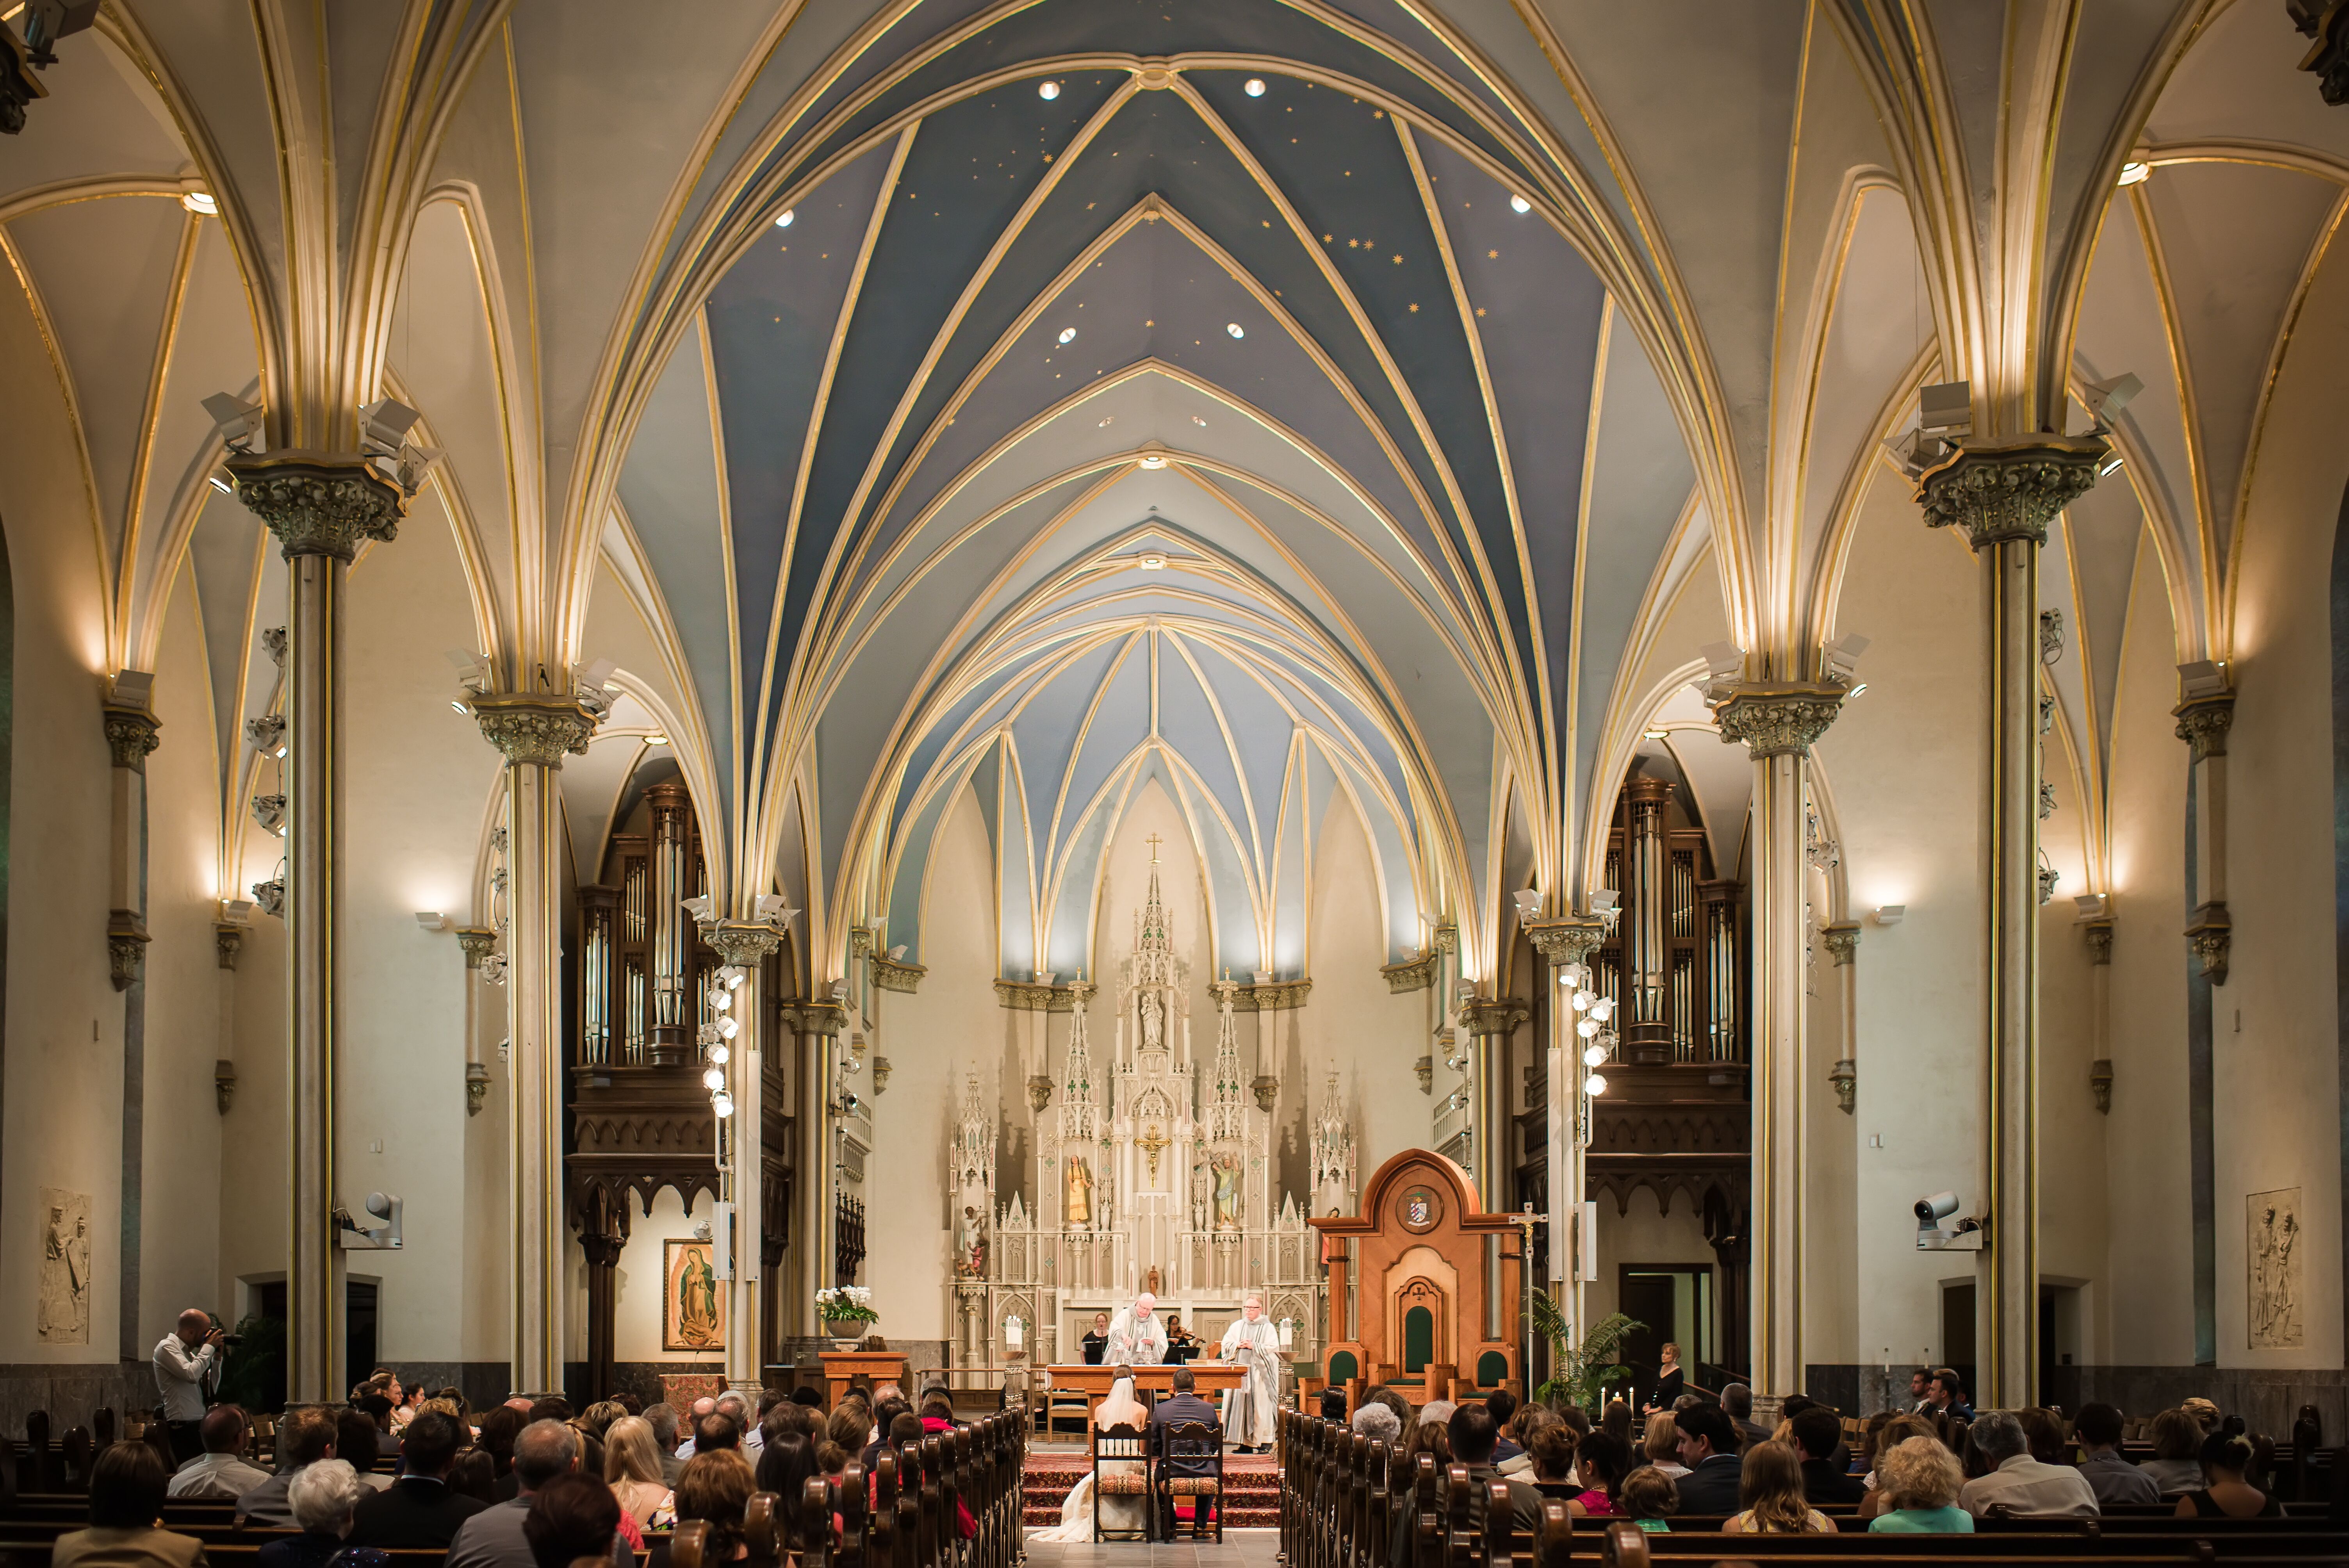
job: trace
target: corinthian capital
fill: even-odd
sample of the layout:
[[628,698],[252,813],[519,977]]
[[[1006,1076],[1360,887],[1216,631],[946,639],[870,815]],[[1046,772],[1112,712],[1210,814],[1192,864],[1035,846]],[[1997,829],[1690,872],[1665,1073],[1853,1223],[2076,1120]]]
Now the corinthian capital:
[[820,1035],[836,1038],[846,1026],[848,1012],[840,1002],[804,1000],[785,1004],[781,1010],[785,1024],[796,1033]]
[[160,721],[143,709],[109,706],[104,709],[104,729],[114,768],[143,773],[145,758],[160,745]]
[[1474,998],[1464,1004],[1461,1009],[1462,1022],[1472,1035],[1507,1035],[1530,1016],[1530,1009],[1525,1002],[1513,997],[1498,998]]
[[720,921],[705,928],[705,938],[725,965],[745,968],[754,968],[780,945],[781,934],[773,925],[763,922]]
[[1837,683],[1758,683],[1739,686],[1713,710],[1725,743],[1744,742],[1755,761],[1783,755],[1807,756],[1809,748],[1834,722],[1847,689]]
[[1599,916],[1568,916],[1555,919],[1528,922],[1524,928],[1529,940],[1551,967],[1559,968],[1587,963],[1592,954],[1604,944],[1608,923]]
[[595,716],[579,702],[523,695],[478,696],[471,706],[485,737],[511,764],[527,764],[559,769],[564,754],[585,755],[596,721]]
[[2172,711],[2178,720],[2176,735],[2189,743],[2191,760],[2198,763],[2209,758],[2226,756],[2227,737],[2231,726],[2234,695],[2230,691],[2223,695],[2188,699]]
[[2099,466],[2110,449],[2095,436],[2066,437],[2043,433],[1999,439],[1961,438],[1954,453],[1920,476],[1916,493],[1929,527],[1962,526],[1975,549],[2013,540],[2044,544],[2049,521],[2095,483]]
[[349,562],[362,541],[391,542],[409,500],[399,486],[358,455],[289,450],[230,458],[226,465],[241,500],[277,537],[285,558],[319,554]]

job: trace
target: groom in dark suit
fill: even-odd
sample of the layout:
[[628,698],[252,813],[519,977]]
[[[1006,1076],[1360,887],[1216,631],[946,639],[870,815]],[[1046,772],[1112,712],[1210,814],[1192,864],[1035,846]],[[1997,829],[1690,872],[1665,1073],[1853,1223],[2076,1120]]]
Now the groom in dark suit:
[[[1171,1376],[1172,1395],[1153,1406],[1148,1419],[1152,1449],[1162,1453],[1165,1432],[1176,1426],[1191,1423],[1204,1424],[1221,1438],[1219,1418],[1215,1406],[1195,1395],[1196,1375],[1188,1366],[1177,1366]],[[1200,1476],[1213,1473],[1212,1462],[1203,1459],[1170,1460],[1162,1472],[1170,1476]],[[1161,1539],[1172,1538],[1173,1520],[1169,1517],[1162,1519]],[[1195,1506],[1206,1506],[1206,1499],[1195,1499]]]

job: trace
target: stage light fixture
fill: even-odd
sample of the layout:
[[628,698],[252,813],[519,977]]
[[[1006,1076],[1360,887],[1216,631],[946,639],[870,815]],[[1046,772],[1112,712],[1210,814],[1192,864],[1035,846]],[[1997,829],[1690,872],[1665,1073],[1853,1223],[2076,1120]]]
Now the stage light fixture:
[[1517,213],[1521,215],[1527,213],[1531,211],[1531,202],[1521,194],[1512,194],[1510,201],[1511,207]]
[[1038,90],[1040,98],[1048,102],[1057,99],[1061,93],[1061,86],[1057,81],[1046,80],[1039,84]]

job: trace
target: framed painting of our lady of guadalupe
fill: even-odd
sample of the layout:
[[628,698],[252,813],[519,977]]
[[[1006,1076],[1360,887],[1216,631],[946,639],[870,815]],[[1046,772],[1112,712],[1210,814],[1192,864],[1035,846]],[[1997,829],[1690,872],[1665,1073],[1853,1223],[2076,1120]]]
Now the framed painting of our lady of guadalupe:
[[709,1241],[669,1239],[665,1243],[665,1284],[662,1344],[666,1351],[723,1350],[725,1340],[724,1297],[718,1288]]

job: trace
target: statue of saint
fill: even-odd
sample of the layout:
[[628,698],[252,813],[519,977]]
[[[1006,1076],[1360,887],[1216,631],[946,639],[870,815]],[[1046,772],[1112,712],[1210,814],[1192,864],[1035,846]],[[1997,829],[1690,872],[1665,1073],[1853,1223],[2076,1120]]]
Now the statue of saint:
[[1163,1049],[1162,1002],[1154,993],[1145,992],[1141,999],[1140,1013],[1142,1037],[1141,1048],[1145,1051],[1157,1051]]
[[1226,1155],[1213,1160],[1215,1228],[1218,1231],[1236,1231],[1242,1227],[1239,1160],[1237,1156]]
[[1090,1225],[1092,1219],[1091,1197],[1093,1182],[1081,1157],[1071,1157],[1067,1162],[1064,1206],[1064,1223],[1070,1226]]

